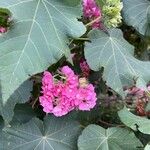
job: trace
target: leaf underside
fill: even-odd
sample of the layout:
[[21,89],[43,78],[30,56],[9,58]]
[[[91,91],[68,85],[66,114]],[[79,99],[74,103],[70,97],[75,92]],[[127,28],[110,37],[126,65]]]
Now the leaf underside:
[[127,129],[112,127],[114,128],[109,128],[106,130],[103,128],[97,125],[90,125],[84,129],[81,136],[79,137],[78,142],[78,146],[79,150],[135,150],[138,148],[136,147],[142,146],[141,142],[136,138],[133,132],[126,130]]
[[[58,61],[63,55],[68,56],[70,54],[68,46],[68,37],[79,37],[85,32],[85,28],[82,23],[77,20],[81,14],[79,0],[74,0],[71,2],[67,0],[21,0],[0,0],[0,7],[9,9],[12,13],[13,25],[8,33],[4,34],[0,37],[0,85],[1,89],[0,96],[0,111],[5,120],[10,121],[12,116],[7,113],[10,108],[12,114],[12,111],[15,103],[22,101],[18,99],[24,99],[25,102],[28,99],[30,92],[24,88],[15,92],[20,86],[23,82],[27,80],[31,76],[37,73],[44,71],[49,66]],[[7,108],[6,106],[9,100],[9,108]],[[29,95],[25,97],[24,95]],[[11,97],[13,94],[13,98]],[[23,93],[26,92],[26,94]]]
[[32,149],[39,150],[76,150],[77,148],[77,143],[76,145],[77,138],[80,133],[81,129],[79,124],[77,122],[73,121],[69,118],[65,117],[66,118],[61,118],[51,117],[49,116],[44,119],[44,122],[41,121],[37,119],[33,119],[27,123],[21,125],[17,123],[12,124],[11,127],[5,127],[3,130],[4,133],[6,138],[5,139],[3,143],[5,150],[34,150]]
[[122,10],[123,17],[126,23],[130,26],[134,27],[137,31],[143,35],[145,35],[150,36],[150,1],[146,0],[123,0],[123,12]]
[[118,112],[118,114],[122,122],[127,126],[136,131],[137,129],[141,132],[145,134],[150,134],[150,121],[149,119],[140,117],[133,114],[129,111],[127,110],[129,109],[125,108],[121,110]]
[[150,63],[146,62],[140,61],[134,57],[134,47],[127,42],[123,37],[121,30],[117,29],[109,29],[108,34],[103,32],[104,31],[95,30],[89,33],[90,42],[85,44],[85,56],[87,60],[88,63],[92,69],[96,71],[100,70],[101,67],[104,67],[103,79],[107,82],[105,83],[119,94],[124,97],[125,95],[123,88],[125,86],[129,86],[133,85],[136,80],[136,82],[137,87],[142,87],[146,89],[146,84],[149,80],[150,74]]

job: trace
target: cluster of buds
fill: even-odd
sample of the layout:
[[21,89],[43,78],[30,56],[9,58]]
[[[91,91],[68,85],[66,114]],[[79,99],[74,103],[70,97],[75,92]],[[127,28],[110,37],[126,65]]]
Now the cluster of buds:
[[116,27],[122,22],[121,11],[123,7],[122,2],[119,1],[121,0],[106,0],[106,2],[102,9],[103,15],[104,19],[103,17],[104,24],[107,28]]
[[83,15],[85,19],[89,19],[90,21],[96,19],[94,18],[98,18],[92,25],[93,28],[102,29],[104,29],[104,25],[106,28],[117,27],[122,22],[121,11],[123,7],[122,2],[119,1],[121,0],[105,0],[103,6],[99,6],[97,5],[95,0],[83,0]]
[[80,61],[80,68],[82,72],[82,76],[88,78],[90,73],[90,68],[86,61],[83,59]]

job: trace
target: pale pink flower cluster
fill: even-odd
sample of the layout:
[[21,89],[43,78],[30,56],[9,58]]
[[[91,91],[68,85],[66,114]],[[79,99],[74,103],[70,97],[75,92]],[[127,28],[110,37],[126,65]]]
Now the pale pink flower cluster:
[[84,77],[88,77],[90,73],[90,69],[89,66],[85,60],[81,60],[80,65],[81,70]]
[[0,33],[3,33],[7,32],[7,29],[3,27],[0,27]]
[[[134,87],[130,88],[126,90],[127,94],[134,95],[138,98],[140,98],[145,97],[145,93],[146,94],[144,89],[142,88],[141,88]],[[150,86],[147,86],[148,91],[150,91]]]
[[65,66],[61,68],[59,77],[60,79],[59,80],[54,77],[50,72],[45,71],[42,80],[42,96],[39,97],[40,104],[43,106],[43,111],[47,113],[51,113],[55,115],[56,116],[61,116],[65,115],[71,111],[75,109],[84,110],[82,111],[86,110],[88,111],[93,108],[96,104],[96,100],[97,100],[93,85],[88,83],[82,82],[85,80],[83,79],[79,79],[77,75],[75,75],[74,71],[70,68],[67,66]]
[[147,105],[149,101],[149,97],[148,94],[150,91],[150,85],[148,85],[147,88],[148,91],[146,92],[143,88],[139,88],[135,87],[135,86],[128,89],[126,91],[128,95],[126,96],[130,97],[129,96],[133,98],[135,104],[135,108],[136,112],[139,116],[146,116],[148,115],[149,117],[150,113],[148,110],[148,113],[145,109],[145,108]]
[[95,1],[96,0],[83,0],[83,14],[84,18],[85,18],[91,21],[97,19],[95,18],[100,18],[92,24],[92,27],[98,29],[96,28],[101,28],[101,24],[100,20],[102,15],[101,16],[101,11],[99,7],[97,5]]

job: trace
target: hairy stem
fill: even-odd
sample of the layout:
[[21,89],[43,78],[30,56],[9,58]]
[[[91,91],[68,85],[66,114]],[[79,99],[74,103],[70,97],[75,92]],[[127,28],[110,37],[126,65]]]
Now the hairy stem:
[[100,21],[101,17],[100,15],[99,17],[98,17],[85,25],[86,27],[90,26],[94,23],[98,21]]

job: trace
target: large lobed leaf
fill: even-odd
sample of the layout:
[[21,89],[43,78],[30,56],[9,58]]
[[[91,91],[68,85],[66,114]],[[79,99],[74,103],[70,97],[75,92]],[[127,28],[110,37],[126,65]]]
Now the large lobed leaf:
[[[5,34],[0,37],[0,85],[1,89],[0,96],[0,111],[5,120],[10,121],[12,112],[14,106],[18,101],[24,99],[24,102],[27,97],[24,97],[25,93],[29,96],[29,92],[24,88],[15,92],[24,81],[28,79],[32,75],[41,72],[49,66],[57,61],[64,55],[69,56],[68,37],[79,37],[85,32],[85,28],[82,23],[76,19],[81,15],[80,11],[79,0],[71,0],[73,1],[65,0],[6,0],[0,0],[0,7],[9,9],[11,11],[13,20],[13,25],[8,33]],[[9,108],[6,107],[8,102],[9,98]],[[10,113],[8,115],[7,111]],[[9,109],[12,111],[8,111]]]
[[125,21],[129,26],[133,26],[138,32],[144,35],[149,35],[150,37],[150,1],[148,0],[123,0],[123,17]]
[[137,129],[141,132],[145,134],[150,134],[150,121],[149,119],[140,117],[133,114],[125,107],[125,108],[119,111],[118,114],[120,118],[121,121],[127,126],[136,131]]
[[14,107],[16,103],[24,103],[29,99],[30,93],[32,89],[32,82],[28,80],[26,81],[22,84],[20,86],[16,91],[15,89],[15,92],[10,96],[8,100],[3,103],[2,98],[2,93],[4,92],[0,84],[0,113],[3,117],[5,119],[5,123],[8,124],[11,120],[14,114]]
[[14,109],[14,115],[11,122],[26,123],[36,116],[36,114],[31,106],[32,105],[26,104],[17,104]]
[[121,30],[117,29],[109,29],[108,34],[102,31],[96,30],[93,31],[89,33],[89,38],[91,42],[86,43],[85,48],[85,56],[87,60],[88,63],[92,69],[96,71],[100,70],[101,67],[104,67],[104,72],[103,77],[106,82],[107,85],[109,86],[118,93],[123,96],[124,96],[124,94],[123,87],[129,85],[133,84],[135,80],[137,84],[137,86],[141,87],[145,87],[146,83],[149,81],[150,77],[150,63],[148,62],[143,62],[138,60],[133,56],[134,52],[134,47],[127,42],[123,37]]
[[0,142],[1,140],[0,145],[0,149],[4,150],[2,149],[4,149],[3,141],[4,143],[4,135],[2,134],[2,130],[4,126],[4,122],[1,116],[0,117]]
[[150,150],[150,144],[147,144],[144,149],[145,150]]
[[48,116],[44,119],[44,123],[36,118],[32,119],[30,122],[21,125],[17,123],[12,124],[10,127],[6,127],[3,129],[6,137],[5,141],[3,143],[5,147],[5,150],[55,150],[76,150],[77,148],[77,139],[80,133],[81,129],[79,123],[76,122],[67,117],[63,118],[57,118]]
[[136,150],[138,146],[139,147],[142,146],[141,142],[135,137],[134,133],[125,129],[121,128],[114,127],[112,128],[108,128],[107,130],[97,125],[90,125],[84,129],[81,136],[79,137],[78,142],[78,146],[79,150]]

